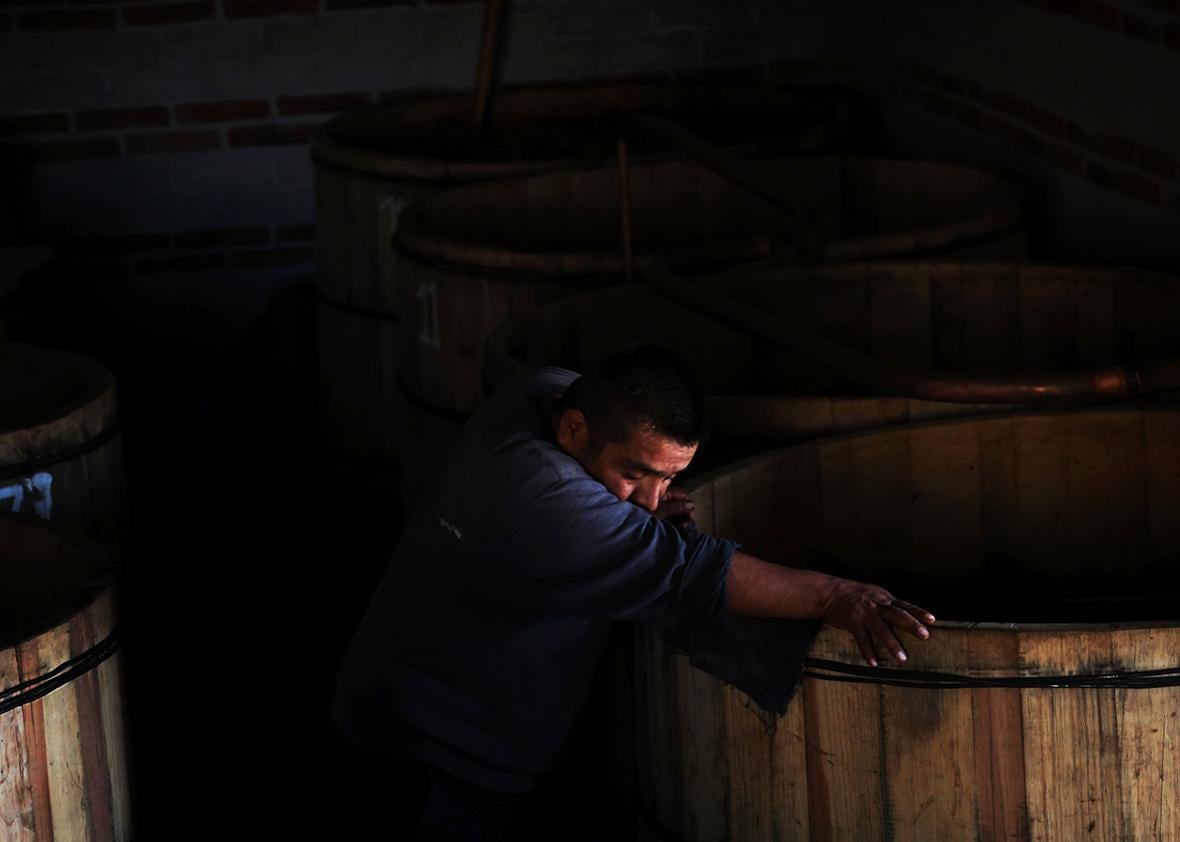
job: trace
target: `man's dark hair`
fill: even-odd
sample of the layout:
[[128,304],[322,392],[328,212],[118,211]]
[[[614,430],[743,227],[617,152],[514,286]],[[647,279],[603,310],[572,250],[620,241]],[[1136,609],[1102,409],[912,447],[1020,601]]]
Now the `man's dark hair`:
[[639,344],[611,354],[604,359],[594,374],[581,377],[569,386],[563,398],[564,407],[579,409],[586,419],[592,440],[600,444],[626,441],[634,430],[645,430],[671,439],[681,445],[689,446],[704,442],[709,432],[705,397],[688,363],[679,355],[664,347],[651,344]]

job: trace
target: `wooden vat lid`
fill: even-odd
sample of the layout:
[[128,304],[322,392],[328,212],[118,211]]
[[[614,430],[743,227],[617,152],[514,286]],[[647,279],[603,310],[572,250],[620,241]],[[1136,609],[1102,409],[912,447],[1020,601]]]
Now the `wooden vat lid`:
[[110,428],[116,416],[116,392],[113,374],[98,361],[79,354],[18,343],[0,344],[0,393],[5,397],[0,403],[0,465],[16,464],[82,445]]
[[319,131],[313,142],[313,158],[320,164],[391,178],[465,180],[567,166],[585,154],[588,144],[600,141],[612,150],[618,130],[611,123],[620,115],[642,112],[668,116],[717,144],[740,147],[761,141],[781,150],[802,151],[820,148],[849,113],[846,105],[829,96],[813,92],[734,85],[589,84],[581,85],[540,85],[497,91],[489,116],[490,134],[477,142],[471,134],[472,94],[417,94],[382,109],[338,116]]

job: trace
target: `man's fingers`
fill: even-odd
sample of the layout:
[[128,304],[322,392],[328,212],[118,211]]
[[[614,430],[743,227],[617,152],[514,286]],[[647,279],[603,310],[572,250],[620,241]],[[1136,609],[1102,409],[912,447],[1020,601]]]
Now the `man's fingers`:
[[909,659],[889,624],[885,622],[880,613],[876,613],[868,623],[873,635],[898,662],[904,662]]
[[882,613],[891,625],[903,629],[916,638],[923,640],[929,638],[929,631],[917,617],[925,613],[913,606],[895,600],[891,605],[882,606]]
[[866,662],[871,666],[876,667],[878,663],[875,648],[870,635],[864,627],[857,627],[852,632],[859,649]]
[[892,603],[893,606],[901,609],[914,617],[921,623],[928,625],[932,624],[937,620],[933,614],[918,606],[902,600],[895,600]]

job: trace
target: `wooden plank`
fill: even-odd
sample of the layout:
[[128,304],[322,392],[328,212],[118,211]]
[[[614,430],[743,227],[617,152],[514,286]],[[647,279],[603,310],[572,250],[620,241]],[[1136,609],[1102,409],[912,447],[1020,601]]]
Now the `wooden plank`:
[[909,563],[908,533],[898,525],[908,523],[911,488],[911,466],[910,439],[907,431],[902,430],[820,444],[824,532],[829,553],[837,559],[857,562],[858,573],[866,578],[878,575],[879,571],[902,568]]
[[[91,825],[80,734],[83,725],[80,720],[77,687],[71,682],[42,698],[50,802],[55,836],[70,839],[90,839],[94,830]],[[42,663],[56,665],[65,662],[71,655],[68,630],[60,628],[35,640]]]
[[[116,842],[115,825],[112,803],[111,759],[109,755],[97,669],[92,669],[78,676],[66,686],[75,693],[78,722],[78,745],[82,775],[82,782],[92,842]],[[72,653],[81,653],[90,649],[106,634],[97,637],[92,617],[86,611],[72,617],[69,623],[69,642]]]
[[[1122,740],[1119,730],[1119,692],[1112,689],[1027,689],[1022,692],[1030,833],[1035,840],[1081,839],[1127,839],[1126,805],[1120,803]],[[1089,671],[1111,665],[1114,656],[1109,633],[1099,632],[1023,633],[1020,638],[1020,661],[1034,673],[1065,674]]]
[[760,710],[745,694],[728,687],[720,689],[723,722],[725,764],[728,786],[725,800],[727,811],[727,842],[763,842],[772,838],[776,814],[782,808],[776,801],[772,747],[778,717]]
[[971,690],[973,738],[975,758],[975,777],[978,788],[978,821],[980,842],[1005,842],[1030,839],[1026,790],[1022,697],[1019,688],[982,688]]
[[727,740],[721,695],[721,686],[716,679],[691,665],[686,658],[675,658],[677,678],[681,785],[683,796],[681,828],[684,836],[697,842],[721,842],[728,838],[728,773],[725,748]]
[[1147,506],[1149,553],[1153,563],[1171,562],[1180,556],[1180,518],[1176,517],[1177,503],[1180,499],[1180,412],[1147,412],[1144,417],[1144,430],[1146,457]]
[[889,827],[884,775],[882,735],[879,731],[881,712],[880,688],[872,685],[847,684],[805,679],[803,687],[808,789],[808,810],[812,842],[839,840],[881,841],[895,839]]
[[[1143,573],[1147,571],[1149,534],[1148,459],[1144,446],[1144,417],[1138,412],[1087,413],[1070,417],[1068,432],[1069,461],[1066,484],[1067,521],[1061,523],[1057,537],[1068,534],[1070,546],[1069,557],[1058,559],[1070,573],[1091,573],[1102,576]],[[1170,573],[1174,558],[1159,572]]]
[[[1120,800],[1128,809],[1128,839],[1178,840],[1180,837],[1180,688],[1166,687],[1147,690],[1116,690],[1121,778]],[[1136,668],[1145,669],[1174,666],[1180,646],[1180,629],[1168,628],[1115,634],[1116,646]]]
[[1032,573],[1056,574],[1061,570],[1061,563],[1074,549],[1065,525],[1071,520],[1070,502],[1074,495],[1070,479],[1069,423],[1064,415],[1027,416],[1014,422],[1016,495],[1014,511],[1008,515],[1013,522],[1009,551]]
[[806,737],[804,692],[801,687],[784,714],[776,720],[771,738],[770,776],[772,787],[773,810],[770,839],[776,842],[802,842],[810,837],[808,761]]
[[898,839],[966,840],[976,838],[976,813],[979,784],[977,780],[970,694],[955,690],[932,690],[885,686],[880,689],[880,719],[875,723],[850,723],[851,729],[866,731],[874,725],[880,729],[883,740],[881,762],[886,791],[883,820],[886,835]]
[[910,551],[906,574],[935,580],[950,575],[961,575],[979,572],[983,567],[982,539],[979,509],[980,473],[980,454],[975,425],[967,424],[948,424],[915,429],[911,435],[911,483],[909,519],[895,525],[898,530],[908,530]]
[[[17,842],[33,842],[36,838],[36,809],[33,770],[30,764],[33,755],[27,742],[30,736],[25,726],[25,712],[21,707],[0,715],[0,780],[3,784],[0,788],[0,838]],[[11,688],[20,682],[20,672],[15,649],[10,648],[0,651],[0,687]]]

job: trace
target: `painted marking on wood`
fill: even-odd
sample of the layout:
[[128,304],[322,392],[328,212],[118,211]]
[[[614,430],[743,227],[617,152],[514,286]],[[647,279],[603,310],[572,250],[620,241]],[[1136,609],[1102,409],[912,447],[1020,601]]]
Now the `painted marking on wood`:
[[44,472],[39,472],[29,477],[22,478],[11,484],[0,488],[0,501],[11,500],[11,512],[16,513],[28,511],[45,520],[49,520],[52,515],[52,476]]
[[419,331],[418,337],[421,344],[434,348],[441,348],[441,337],[438,320],[437,287],[435,281],[419,282],[417,293],[417,300],[420,308]]

